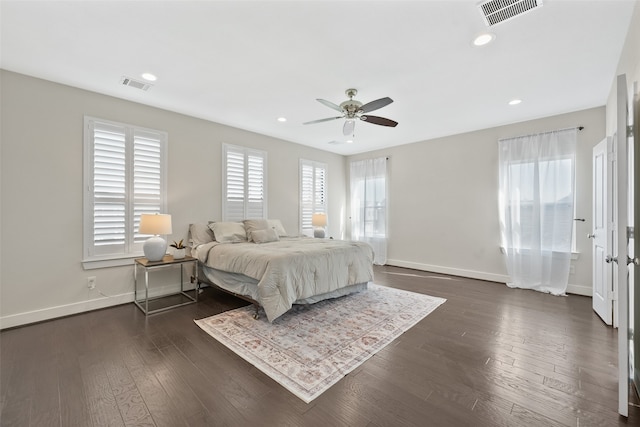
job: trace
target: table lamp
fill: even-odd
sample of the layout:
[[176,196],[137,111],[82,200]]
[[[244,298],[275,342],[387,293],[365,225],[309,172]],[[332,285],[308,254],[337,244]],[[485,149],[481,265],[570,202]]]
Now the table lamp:
[[167,247],[167,243],[160,235],[172,234],[171,215],[167,214],[141,214],[140,219],[139,234],[152,234],[153,236],[146,240],[143,246],[143,250],[146,258],[150,261],[161,261],[165,254]]
[[312,224],[314,227],[314,238],[325,238],[325,228],[327,224],[327,218],[326,214],[322,213],[312,214]]

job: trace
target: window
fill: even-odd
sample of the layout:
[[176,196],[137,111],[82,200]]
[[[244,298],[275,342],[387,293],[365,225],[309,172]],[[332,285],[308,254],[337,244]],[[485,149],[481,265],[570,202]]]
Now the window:
[[563,130],[499,140],[499,191],[501,238],[504,250],[563,252],[576,252],[575,241],[575,159],[576,129]]
[[84,252],[85,268],[106,266],[109,264],[91,265],[86,261],[94,261],[125,258],[140,255],[142,251],[142,243],[149,236],[138,234],[140,215],[144,213],[166,213],[166,156],[168,135],[164,132],[88,117],[84,118],[84,186],[85,190],[84,207]]
[[350,165],[350,186],[351,236],[353,240],[364,241],[372,245],[374,250],[374,264],[383,265],[387,262],[387,207],[388,203],[387,166],[387,157],[352,161]]
[[[517,193],[510,198],[507,205],[508,215],[520,223],[520,233],[516,234],[513,243],[519,249],[529,249],[540,241],[549,243],[549,250],[568,247],[575,249],[574,228],[574,203],[575,195],[573,190],[574,174],[573,158],[560,159],[518,163],[509,165],[509,175],[511,179],[511,185]],[[559,218],[552,222],[548,218]]]
[[360,179],[354,184],[354,204],[356,207],[360,221],[358,227],[354,227],[354,231],[358,239],[363,236],[368,236],[374,238],[386,238],[386,188],[384,176],[379,176]]
[[[365,236],[371,238],[386,238],[386,206],[387,196],[386,173],[386,158],[371,160],[364,160],[351,163],[351,192],[352,220],[355,224],[351,227],[353,236],[356,240],[360,240]],[[378,163],[373,167],[375,161]]]
[[328,213],[327,200],[327,164],[301,159],[300,164],[300,231],[302,235],[313,236],[312,215],[318,213]]
[[223,221],[240,221],[251,218],[267,218],[266,168],[267,156],[266,152],[227,144],[223,144]]

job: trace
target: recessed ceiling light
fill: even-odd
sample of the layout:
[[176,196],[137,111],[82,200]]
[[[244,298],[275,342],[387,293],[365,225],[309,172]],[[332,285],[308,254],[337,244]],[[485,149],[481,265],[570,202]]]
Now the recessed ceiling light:
[[493,41],[496,37],[495,34],[491,33],[483,33],[476,36],[473,41],[473,45],[476,46],[483,46],[488,44]]
[[510,101],[509,100],[508,104],[514,106],[512,105],[517,105],[521,103],[523,101],[520,99],[514,99]]
[[348,140],[345,142],[349,144],[353,143],[353,140]]
[[142,78],[148,81],[156,81],[157,79],[157,78],[154,74],[148,73],[144,73],[140,76],[142,76]]
[[278,121],[281,122],[285,122],[288,120],[284,117],[280,117],[276,120]]

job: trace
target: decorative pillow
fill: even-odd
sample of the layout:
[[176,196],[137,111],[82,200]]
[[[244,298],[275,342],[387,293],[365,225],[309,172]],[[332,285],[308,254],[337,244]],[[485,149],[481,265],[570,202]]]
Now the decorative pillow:
[[278,219],[269,219],[268,221],[267,219],[268,225],[268,227],[275,230],[278,235],[278,237],[286,237],[287,233],[280,220]]
[[189,231],[194,247],[214,241],[215,237],[213,232],[206,223],[196,223],[189,225]]
[[248,219],[243,221],[247,236],[249,242],[253,241],[252,234],[254,231],[268,229],[269,227],[268,223],[266,219]]
[[243,224],[239,222],[215,222],[209,225],[209,227],[213,232],[215,236],[215,240],[221,243],[230,242],[232,243],[247,242],[247,236],[245,228]]
[[275,229],[267,228],[268,229],[254,230],[251,232],[252,238],[255,243],[265,243],[279,241],[278,235]]

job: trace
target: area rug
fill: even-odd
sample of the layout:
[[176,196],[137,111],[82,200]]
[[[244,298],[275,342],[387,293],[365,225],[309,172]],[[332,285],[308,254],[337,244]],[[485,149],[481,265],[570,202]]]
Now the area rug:
[[195,321],[203,330],[307,403],[313,400],[342,378],[414,325],[446,301],[445,299],[377,285],[369,283],[369,288],[365,291],[311,305],[297,305],[272,323],[268,322],[263,312],[257,321],[252,317],[254,310],[252,305]]

